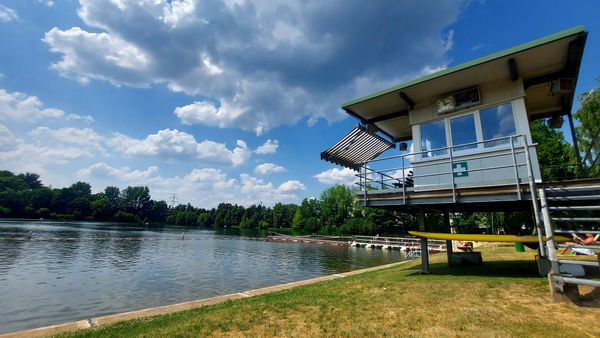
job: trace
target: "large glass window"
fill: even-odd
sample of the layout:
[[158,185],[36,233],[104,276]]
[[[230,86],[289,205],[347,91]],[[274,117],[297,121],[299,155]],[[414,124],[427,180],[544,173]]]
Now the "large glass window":
[[[511,103],[501,105],[480,110],[480,115],[483,141],[517,134],[516,133],[516,128]],[[500,140],[487,142],[483,143],[486,148],[508,143],[508,139],[504,140]]]
[[450,119],[450,126],[452,138],[453,151],[458,151],[475,148],[478,146],[475,144],[471,144],[463,146],[455,147],[459,145],[477,142],[477,138],[475,126],[475,122],[473,114],[463,116],[459,117]]
[[429,151],[427,150],[433,150],[439,148],[443,148],[447,146],[446,139],[445,125],[443,120],[439,120],[432,122],[426,123],[421,125],[421,151],[427,151],[421,154],[423,158],[438,156],[446,154],[446,150],[444,148],[443,150]]

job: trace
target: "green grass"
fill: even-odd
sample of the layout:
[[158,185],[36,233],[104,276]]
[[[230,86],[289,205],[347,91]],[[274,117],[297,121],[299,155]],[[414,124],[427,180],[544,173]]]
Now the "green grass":
[[543,337],[577,337],[600,336],[600,309],[577,307],[571,304],[554,304],[550,302],[547,279],[538,277],[532,252],[516,253],[513,248],[500,247],[496,248],[483,248],[484,265],[479,267],[446,267],[444,254],[431,256],[431,275],[421,275],[419,262],[414,262],[392,268],[245,299],[173,314],[123,322],[110,326],[81,331],[63,336],[84,337],[155,337],[243,336],[256,337],[276,336],[303,337],[405,336],[410,337],[434,336]]

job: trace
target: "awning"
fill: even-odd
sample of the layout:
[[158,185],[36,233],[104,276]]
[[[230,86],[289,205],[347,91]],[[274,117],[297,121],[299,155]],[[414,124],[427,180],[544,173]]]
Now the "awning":
[[395,148],[395,144],[376,134],[368,132],[365,127],[358,125],[332,147],[321,153],[321,159],[358,171],[363,162],[371,160],[375,158],[388,149]]

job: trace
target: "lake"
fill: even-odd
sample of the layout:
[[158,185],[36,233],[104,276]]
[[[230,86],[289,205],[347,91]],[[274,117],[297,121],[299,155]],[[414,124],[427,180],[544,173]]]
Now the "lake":
[[89,318],[97,316],[199,299],[358,269],[402,260],[403,256],[398,252],[313,244],[271,242],[259,239],[223,235],[207,230],[162,229],[156,231],[109,223],[0,220],[0,333]]

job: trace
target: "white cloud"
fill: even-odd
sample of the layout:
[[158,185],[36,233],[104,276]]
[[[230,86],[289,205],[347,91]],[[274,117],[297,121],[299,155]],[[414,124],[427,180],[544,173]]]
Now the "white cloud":
[[158,168],[155,166],[151,166],[144,170],[132,170],[128,167],[114,168],[103,162],[100,162],[78,171],[77,173],[77,177],[82,178],[93,178],[102,181],[110,182],[116,178],[122,182],[130,182],[131,185],[144,185],[144,182],[154,177],[158,174]]
[[359,173],[349,168],[341,168],[343,169],[336,168],[332,168],[315,175],[314,177],[320,182],[326,184],[343,184],[350,185],[357,181],[357,177],[355,175]]
[[305,190],[305,188],[304,184],[297,180],[290,180],[281,184],[277,189],[278,191],[283,192],[289,192],[294,191]]
[[82,154],[85,154],[90,157],[102,154],[103,156],[107,153],[103,144],[105,141],[104,137],[93,130],[89,128],[80,129],[76,128],[65,128],[53,129],[43,126],[34,129],[29,133],[38,146],[52,146],[58,149],[66,147],[75,147],[79,148]]
[[34,122],[44,118],[56,118],[64,116],[65,114],[62,110],[53,108],[44,108],[42,102],[35,96],[29,96],[23,93],[17,92],[8,92],[4,89],[0,89],[0,121],[5,121],[10,120],[24,122]]
[[7,22],[20,19],[16,11],[12,9],[2,5],[0,5],[0,22]]
[[[43,41],[51,46],[51,51],[63,53],[62,59],[51,66],[63,76],[74,78],[82,83],[87,83],[92,79],[106,80],[116,86],[123,84],[138,87],[144,87],[149,84],[142,74],[148,71],[149,63],[149,57],[142,51],[121,38],[105,33],[90,33],[76,27],[63,31],[55,27],[46,33]],[[72,48],[77,45],[77,49]],[[102,49],[102,53],[97,52]],[[96,59],[99,56],[101,60]]]
[[210,208],[222,202],[246,205],[262,203],[268,205],[272,205],[278,202],[298,202],[300,198],[294,193],[305,189],[301,182],[294,180],[286,181],[276,188],[271,183],[243,173],[239,175],[239,180],[230,177],[219,169],[211,168],[194,169],[184,176],[162,177],[156,166],[151,166],[144,170],[135,170],[128,167],[116,168],[102,162],[77,171],[77,177],[91,183],[95,191],[101,190],[108,185],[116,185],[123,187],[130,185],[144,185],[149,187],[154,199],[165,200],[173,193],[177,193],[181,204],[189,202],[199,207]]
[[11,144],[9,144],[0,150],[0,163],[2,163],[2,169],[17,172],[34,172],[43,177],[43,181],[53,184],[60,184],[64,185],[73,183],[68,172],[57,170],[57,168],[62,168],[75,160],[86,158],[92,158],[96,156],[96,152],[86,147],[81,147],[77,145],[54,145],[48,146],[44,144],[33,144],[24,142],[22,139],[17,139]]
[[255,172],[261,175],[267,175],[272,173],[276,173],[285,172],[285,168],[281,166],[271,163],[264,163],[259,165],[255,167]]
[[163,129],[154,134],[149,135],[143,139],[136,139],[123,134],[117,134],[107,142],[117,151],[130,155],[158,156],[163,157],[201,160],[206,162],[224,164],[230,164],[236,166],[245,163],[251,155],[251,151],[243,140],[237,140],[235,149],[230,149],[223,143],[219,143],[209,140],[205,140],[198,143],[193,135],[174,129]]
[[5,146],[8,145],[12,144],[14,142],[13,139],[14,137],[11,131],[5,126],[1,124],[0,125],[0,149]]
[[95,121],[93,117],[89,115],[86,115],[70,114],[66,116],[66,120],[69,121],[81,121],[87,123],[85,124],[90,124],[94,122]]
[[53,7],[54,5],[54,1],[50,0],[38,0],[38,2],[39,2],[46,5],[48,7]]
[[[325,2],[308,2],[299,0],[273,1],[180,1],[152,0],[100,2],[89,0],[80,0],[78,14],[90,29],[75,27],[63,30],[54,28],[46,33],[44,40],[61,58],[51,66],[62,75],[84,83],[93,80],[107,81],[117,86],[124,85],[139,87],[164,84],[172,90],[206,98],[175,109],[175,113],[185,124],[201,124],[223,128],[238,128],[259,134],[283,124],[292,124],[304,118],[312,124],[319,118],[334,121],[344,117],[338,109],[339,103],[366,93],[359,79],[371,79],[378,83],[387,83],[416,69],[436,69],[447,64],[445,53],[452,48],[454,31],[448,29],[465,7],[463,1],[437,1],[424,4],[417,0],[404,1],[402,5],[374,2],[333,0]],[[359,23],[350,26],[338,18],[361,18]]]
[[186,125],[201,124],[223,128],[228,126],[244,112],[226,104],[222,105],[218,108],[212,103],[204,101],[197,101],[192,104],[181,107],[177,107],[174,112],[177,117]]
[[262,145],[257,148],[255,152],[258,154],[272,154],[276,153],[277,149],[279,146],[279,141],[277,140],[273,140],[269,139]]

